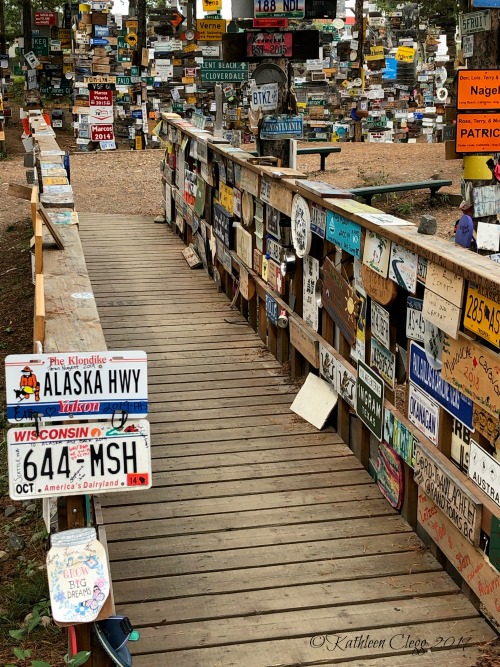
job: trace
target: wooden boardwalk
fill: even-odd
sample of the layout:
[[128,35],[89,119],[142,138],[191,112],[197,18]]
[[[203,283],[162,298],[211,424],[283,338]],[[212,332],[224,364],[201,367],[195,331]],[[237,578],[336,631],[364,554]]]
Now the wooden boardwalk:
[[[166,227],[141,217],[80,214],[80,229],[88,266],[108,349],[146,349],[149,359],[150,420],[152,427],[154,486],[150,491],[102,496],[117,611],[128,615],[141,634],[141,640],[131,646],[135,667],[278,667],[345,664],[367,667],[473,666],[479,651],[473,646],[493,639],[493,632],[399,515],[391,509],[366,471],[333,430],[319,432],[288,410],[296,389],[250,327],[202,271],[191,271],[180,253],[185,246]],[[414,655],[423,641],[443,651]],[[471,647],[457,647],[460,638]]]

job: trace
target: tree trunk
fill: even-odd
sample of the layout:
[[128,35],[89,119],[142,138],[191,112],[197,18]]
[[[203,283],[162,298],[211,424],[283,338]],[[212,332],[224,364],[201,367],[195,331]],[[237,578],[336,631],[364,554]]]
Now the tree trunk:
[[5,0],[0,0],[0,54],[3,55],[7,54],[6,40],[5,29]]
[[138,42],[137,47],[139,58],[139,65],[142,57],[142,49],[146,47],[146,0],[137,0],[137,8],[138,30]]
[[130,0],[129,5],[129,9],[128,13],[129,17],[137,17],[137,0]]
[[27,53],[32,50],[32,43],[31,39],[32,31],[32,7],[31,0],[22,0],[22,20],[23,26],[24,48],[24,53]]

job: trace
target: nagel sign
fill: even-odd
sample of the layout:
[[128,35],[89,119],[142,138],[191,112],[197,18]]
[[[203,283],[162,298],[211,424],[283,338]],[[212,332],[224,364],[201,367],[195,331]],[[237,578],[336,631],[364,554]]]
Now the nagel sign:
[[488,153],[500,151],[500,113],[490,114],[458,114],[456,121],[456,153]]
[[458,89],[457,110],[498,110],[500,106],[500,71],[494,70],[460,70],[458,73]]

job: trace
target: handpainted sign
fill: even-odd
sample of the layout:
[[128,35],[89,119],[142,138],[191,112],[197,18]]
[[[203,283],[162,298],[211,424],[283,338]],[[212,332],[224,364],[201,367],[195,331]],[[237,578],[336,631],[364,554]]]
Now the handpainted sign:
[[474,405],[473,412],[473,425],[476,431],[482,434],[489,441],[491,445],[496,446],[497,441],[500,436],[500,427],[498,419],[494,417],[488,412],[477,405]]
[[425,339],[425,320],[422,314],[423,301],[414,297],[409,296],[407,299],[406,326],[406,337],[412,340],[415,340],[423,343]]
[[320,265],[318,260],[308,255],[303,260],[303,312],[302,314],[304,321],[316,331],[318,331],[319,323],[319,312],[318,303],[316,295],[316,284],[319,278]]
[[360,419],[375,436],[380,442],[383,438],[384,383],[379,376],[374,373],[368,366],[361,361],[358,361],[358,372],[356,396],[356,411]]
[[370,230],[366,231],[363,255],[363,263],[371,269],[386,279],[388,273],[391,245],[390,241]]
[[484,10],[482,11],[477,11],[470,13],[460,14],[459,19],[460,31],[461,35],[473,34],[479,32],[486,32],[491,30],[491,18],[489,10]]
[[265,140],[282,139],[300,139],[303,135],[303,116],[298,116],[277,115],[279,116],[263,116],[260,132],[260,138]]
[[456,338],[458,334],[462,312],[460,308],[453,304],[436,292],[426,289],[424,295],[422,313],[424,319],[452,337]]
[[437,451],[433,452],[426,449],[419,443],[415,450],[415,459],[414,480],[445,514],[450,520],[471,543],[478,544],[480,536],[482,511],[482,503],[456,476],[445,457]]
[[147,415],[148,404],[147,383],[147,357],[144,351],[107,351],[106,352],[15,355],[7,356],[5,362],[7,405],[7,417],[10,422],[21,423],[33,421],[37,415],[42,419],[65,420],[79,418],[108,418],[116,411],[126,411],[130,417],[143,417]]
[[471,440],[470,447],[470,454],[468,472],[469,478],[500,508],[500,463],[486,452],[486,451],[475,442]]
[[359,259],[361,258],[361,226],[358,224],[333,211],[327,211],[327,219],[326,236],[327,240]]
[[457,153],[486,153],[497,152],[500,148],[500,113],[486,114],[469,113],[467,114],[457,114],[456,119],[456,133],[455,148]]
[[369,296],[378,302],[384,305],[388,305],[396,299],[398,288],[394,282],[388,278],[384,278],[379,274],[375,272],[365,265],[361,266],[361,275],[364,289]]
[[418,255],[392,242],[389,269],[389,278],[395,282],[401,287],[411,293],[415,293],[417,278]]
[[370,367],[378,373],[391,390],[394,390],[395,386],[395,372],[396,364],[395,355],[382,345],[380,343],[376,338],[372,337],[371,339],[370,356]]
[[248,63],[242,62],[226,63],[220,60],[215,60],[211,61],[204,61],[202,64],[200,69],[202,82],[207,83],[214,82],[212,83],[228,81],[247,81],[249,76],[248,71]]
[[371,334],[376,337],[382,345],[389,349],[390,347],[390,324],[388,311],[381,307],[376,301],[372,300],[371,303]]
[[278,83],[271,83],[254,87],[250,89],[250,106],[252,110],[256,111],[260,109],[264,111],[271,111],[276,109],[278,104]]
[[469,283],[467,291],[466,302],[464,308],[464,327],[476,333],[483,338],[500,349],[500,293],[491,291],[479,286]]
[[472,417],[473,408],[472,401],[441,377],[440,373],[429,362],[426,351],[412,341],[410,344],[410,353],[409,376],[411,381],[426,392],[438,403],[453,416],[470,429],[473,430]]
[[322,302],[324,307],[332,318],[350,345],[354,345],[356,338],[357,320],[359,309],[359,300],[355,292],[336,269],[331,261],[327,258],[325,258],[323,269]]
[[305,13],[305,0],[254,0],[254,14],[255,18],[292,18],[299,19],[304,17]]
[[214,41],[219,42],[222,40],[222,36],[226,31],[226,21],[222,19],[198,19],[196,22],[196,30],[198,34],[198,39],[201,41]]
[[278,305],[275,299],[266,293],[266,313],[267,319],[271,321],[276,326],[278,322]]
[[408,418],[433,444],[437,445],[439,426],[439,405],[432,400],[429,396],[410,381],[409,386],[408,413]]
[[149,423],[145,420],[128,422],[120,429],[113,426],[112,422],[40,427],[38,436],[35,428],[11,428],[7,435],[9,466],[9,496],[14,499],[22,499],[95,493],[107,493],[113,491],[125,491],[151,487],[151,456]]
[[[457,110],[464,111],[498,110],[500,103],[500,73],[496,70],[473,69],[469,70],[464,69],[457,72],[458,81],[457,98]],[[490,116],[484,116],[486,120]]]
[[51,548],[47,555],[47,574],[50,596],[52,616],[56,622],[68,624],[92,622],[97,619],[110,593],[110,578],[106,551],[102,543],[97,539],[95,528],[77,528],[56,533],[51,536]]
[[443,378],[489,412],[496,416],[500,414],[500,359],[498,355],[476,342],[460,335],[457,341],[447,335],[443,345],[442,362],[442,369],[441,374]]
[[292,32],[246,32],[247,40],[247,57],[292,57]]
[[419,493],[417,516],[419,522],[465,581],[477,595],[481,603],[492,615],[498,622],[500,618],[500,597],[498,593],[500,586],[500,575],[492,566],[486,558],[484,552],[471,545],[447,518],[435,503],[423,493]]
[[103,124],[99,125],[90,125],[91,138],[92,141],[114,141],[114,130],[113,125],[106,125]]

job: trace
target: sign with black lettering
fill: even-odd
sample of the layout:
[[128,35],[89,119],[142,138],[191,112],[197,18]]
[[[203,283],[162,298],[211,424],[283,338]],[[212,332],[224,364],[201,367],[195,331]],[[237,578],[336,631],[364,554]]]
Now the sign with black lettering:
[[214,204],[213,209],[213,229],[215,236],[219,238],[229,249],[233,249],[233,219],[225,209],[218,204]]
[[375,436],[380,441],[383,439],[384,383],[382,379],[377,375],[365,364],[361,360],[358,363],[358,372],[356,398],[356,411],[360,419]]
[[438,453],[431,452],[418,443],[415,450],[414,480],[445,514],[450,520],[471,543],[479,544],[482,512],[482,504],[476,496],[464,485],[458,479],[452,470],[446,467],[448,463],[444,456],[442,460]]
[[[104,352],[10,355],[5,359],[7,406],[7,418],[12,423],[32,422],[36,418],[57,420],[111,418],[115,411],[125,411],[129,417],[146,417],[148,410],[147,375],[147,354],[142,351],[108,351]],[[92,295],[75,293],[73,298],[91,298]]]
[[152,486],[150,435],[149,423],[145,420],[126,422],[122,428],[115,428],[111,422],[40,427],[38,435],[34,427],[11,428],[7,435],[9,470],[9,494],[12,499],[18,500],[41,497],[104,493],[148,488]]

